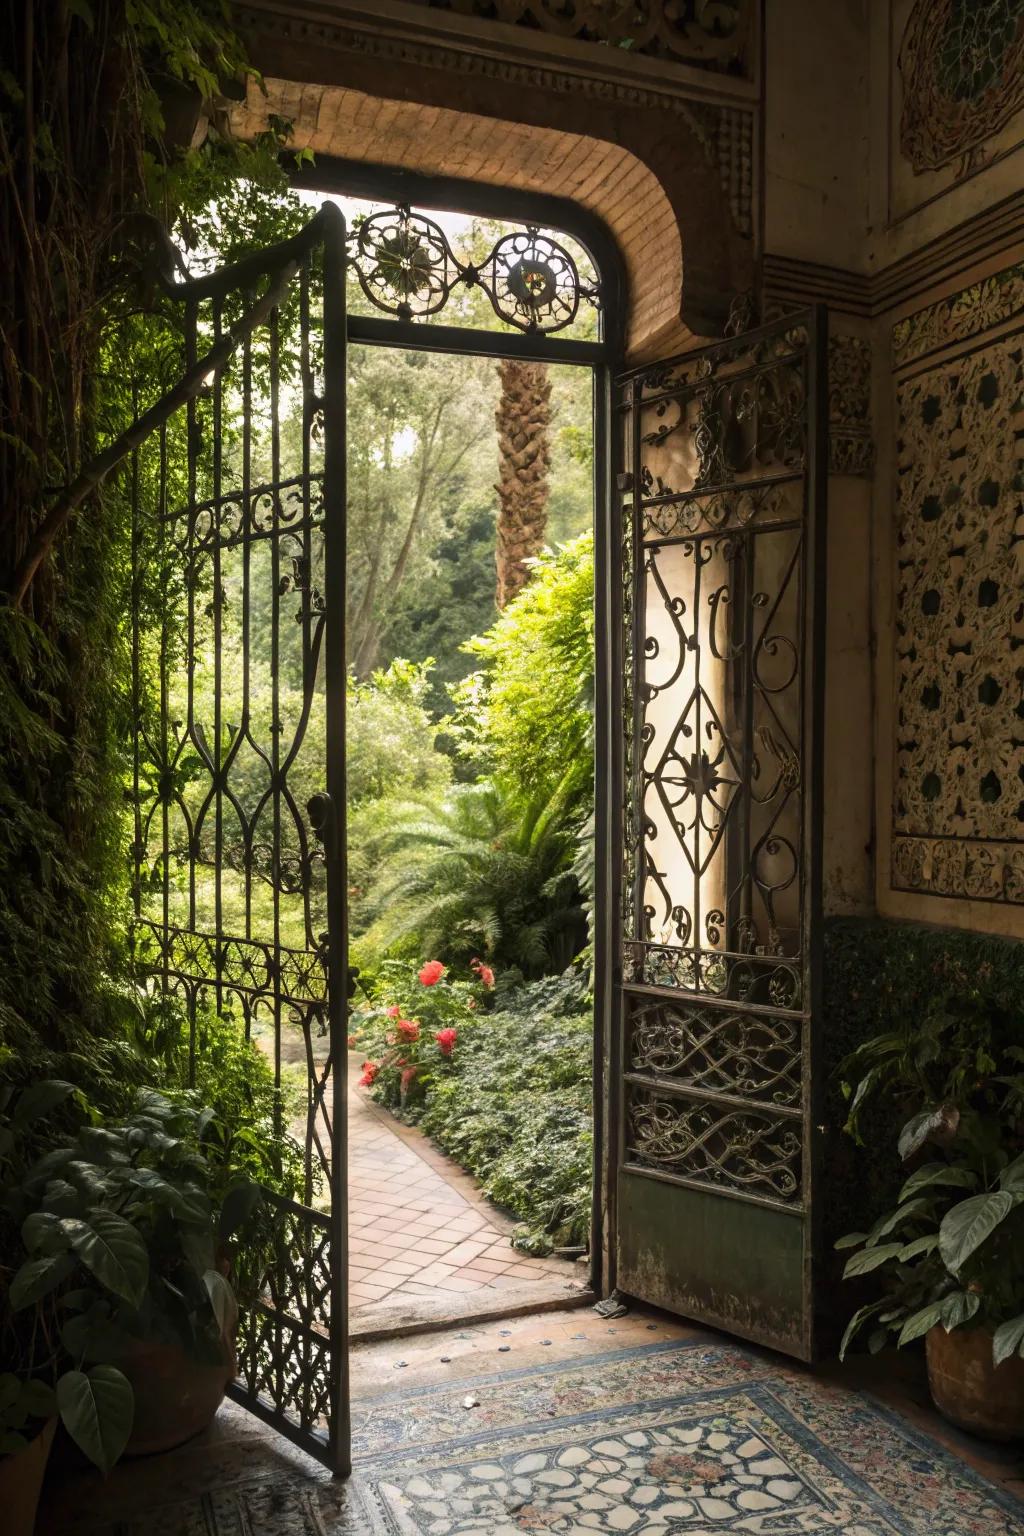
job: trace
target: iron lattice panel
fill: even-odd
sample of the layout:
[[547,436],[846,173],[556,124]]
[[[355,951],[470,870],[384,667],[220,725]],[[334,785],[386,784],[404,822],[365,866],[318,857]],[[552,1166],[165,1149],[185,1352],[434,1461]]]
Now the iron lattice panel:
[[809,1056],[809,769],[809,708],[807,536],[812,419],[813,324],[799,317],[627,377],[621,401],[630,469],[623,479],[623,626],[625,741],[623,766],[622,969],[624,1000],[623,1160],[626,1168],[773,1203],[802,1207]]
[[[204,1055],[218,1039],[217,1017],[232,1016],[269,1061],[279,1090],[296,1068],[304,1080],[304,1116],[293,1120],[284,1091],[276,1095],[273,1132],[301,1147],[301,1167],[286,1174],[293,1200],[266,1190],[259,1231],[237,1254],[241,1292],[259,1298],[243,1309],[238,1338],[239,1394],[313,1452],[343,1465],[344,1224],[334,1197],[342,1148],[334,1121],[334,1061],[344,1056],[344,994],[332,986],[334,960],[345,954],[342,865],[308,825],[306,804],[326,790],[343,804],[343,771],[326,750],[344,712],[343,612],[329,607],[328,541],[343,557],[343,421],[337,421],[338,374],[344,346],[343,225],[336,209],[325,209],[294,239],[225,271],[168,289],[183,310],[169,328],[167,356],[179,346],[184,376],[202,374],[202,386],[133,459],[135,956],[138,972],[185,1022],[188,1081],[200,1081]],[[341,335],[326,312],[340,301]]]

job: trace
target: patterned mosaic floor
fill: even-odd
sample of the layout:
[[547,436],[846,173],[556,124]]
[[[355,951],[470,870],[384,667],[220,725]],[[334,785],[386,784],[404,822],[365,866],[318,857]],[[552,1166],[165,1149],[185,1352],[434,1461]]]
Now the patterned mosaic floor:
[[273,1453],[240,1412],[219,1453],[204,1464],[203,1487],[190,1486],[184,1450],[158,1498],[152,1463],[125,1469],[118,1496],[103,1512],[63,1514],[44,1536],[322,1536],[520,1536],[525,1533],[713,1536],[725,1532],[756,1536],[1023,1536],[1024,1506],[882,1404],[741,1347],[701,1337],[389,1392],[357,1403],[354,1418],[356,1472],[348,1485],[334,1484],[314,1464],[277,1443]]

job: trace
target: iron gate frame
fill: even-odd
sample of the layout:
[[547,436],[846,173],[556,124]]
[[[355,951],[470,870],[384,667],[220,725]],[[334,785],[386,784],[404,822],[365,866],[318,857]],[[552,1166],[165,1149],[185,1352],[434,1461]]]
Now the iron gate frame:
[[[614,510],[610,491],[615,448],[609,431],[612,381],[621,352],[624,282],[619,254],[604,225],[565,199],[503,191],[457,180],[415,177],[378,167],[341,165],[322,157],[312,173],[306,166],[296,184],[339,197],[357,197],[425,209],[451,210],[562,231],[583,244],[600,278],[604,326],[600,342],[535,333],[474,330],[401,318],[350,315],[346,309],[347,236],[341,211],[328,200],[298,235],[204,276],[177,281],[166,271],[159,281],[166,296],[185,306],[186,364],[195,369],[198,305],[246,292],[265,277],[264,305],[276,283],[287,286],[316,247],[323,247],[323,496],[326,549],[324,587],[327,714],[325,788],[308,802],[307,817],[324,850],[328,921],[321,958],[327,976],[328,1069],[313,1092],[310,1127],[321,1110],[327,1116],[326,1083],[331,1082],[330,1216],[266,1191],[282,1221],[293,1220],[323,1232],[329,1245],[328,1435],[295,1424],[282,1407],[235,1383],[229,1390],[236,1400],[343,1477],[351,1471],[348,1377],[347,1124],[344,1084],[337,1067],[345,1062],[348,987],[335,982],[347,973],[347,894],[345,877],[345,669],[346,511],[345,507],[346,355],[350,344],[576,365],[589,368],[593,385],[595,577],[595,622],[600,641],[595,654],[595,834],[598,908],[609,911],[615,869],[611,764],[615,757],[614,698]],[[600,929],[595,942],[593,1208],[590,1283],[595,1292],[610,1283],[609,1198],[607,1075],[603,1067],[612,1037],[612,947]],[[146,925],[139,911],[140,861],[144,855],[139,796],[139,635],[136,623],[133,643],[136,923]],[[284,1370],[283,1326],[314,1343],[314,1300],[306,1292],[299,1317],[257,1303],[277,1339],[278,1373]],[[224,932],[201,937],[214,955],[216,977],[178,977],[189,985],[213,987],[221,996]],[[165,896],[159,975],[165,990],[174,975]],[[188,402],[190,489],[188,512],[194,516],[194,416]],[[133,531],[133,574],[137,582],[138,533]],[[213,771],[215,787],[221,773],[219,744]],[[219,815],[216,835],[218,868],[222,851]],[[138,492],[138,454],[134,456],[134,488]],[[304,1377],[304,1400],[309,1406],[310,1382]],[[217,392],[224,363],[213,376]],[[161,706],[166,735],[166,696]]]
[[[802,704],[806,729],[806,755],[802,761],[801,854],[801,1079],[800,1083],[801,1169],[800,1211],[787,1207],[787,1219],[802,1220],[805,1235],[800,1290],[802,1317],[800,1336],[784,1341],[763,1327],[715,1311],[709,1304],[676,1311],[811,1361],[818,1353],[816,1270],[821,1258],[823,1215],[819,1191],[822,1181],[824,1083],[819,1065],[823,953],[823,901],[822,872],[826,581],[827,543],[828,311],[818,304],[672,357],[626,370],[616,376],[614,412],[626,422],[616,480],[619,505],[628,509],[629,552],[624,554],[625,534],[619,528],[619,580],[612,595],[613,718],[624,721],[630,711],[633,761],[627,764],[626,742],[610,759],[612,842],[625,853],[628,839],[630,785],[642,785],[642,730],[644,551],[640,390],[644,379],[677,366],[757,347],[777,336],[805,329],[806,434],[804,468],[805,497],[801,536],[807,585],[801,604]],[[620,858],[611,877],[611,914],[615,922],[611,1046],[606,1066],[610,1095],[609,1186],[612,1226],[619,1233],[622,1176],[627,1174],[767,1208],[775,1201],[669,1172],[633,1166],[628,1162],[626,1101],[630,1079],[658,1088],[656,1073],[630,1074],[625,1063],[631,996],[668,1004],[689,1001],[719,1007],[718,999],[699,986],[664,986],[625,975],[631,940],[641,938],[639,927],[627,933],[627,885]],[[641,917],[645,850],[642,798],[631,807],[637,821],[635,890],[630,898],[637,925]],[[627,577],[631,587],[632,621],[627,643],[624,586]],[[706,1102],[728,1104],[728,1095],[704,1091]],[[621,1278],[616,1246],[611,1283]]]

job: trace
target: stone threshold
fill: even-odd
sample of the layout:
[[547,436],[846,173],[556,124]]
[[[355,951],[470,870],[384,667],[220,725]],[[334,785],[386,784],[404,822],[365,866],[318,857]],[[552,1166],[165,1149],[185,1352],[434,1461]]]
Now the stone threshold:
[[487,1323],[503,1319],[591,1306],[599,1299],[586,1282],[563,1281],[544,1279],[498,1290],[452,1294],[439,1298],[409,1298],[399,1301],[392,1297],[375,1304],[361,1306],[350,1318],[349,1341],[360,1344],[449,1329],[455,1326]]

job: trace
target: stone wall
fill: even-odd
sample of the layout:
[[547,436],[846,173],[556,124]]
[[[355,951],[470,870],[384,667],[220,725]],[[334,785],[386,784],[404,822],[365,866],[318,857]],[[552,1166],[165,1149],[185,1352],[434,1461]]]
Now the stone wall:
[[[966,9],[946,0],[854,0],[817,18],[786,2],[767,11],[764,300],[769,309],[818,299],[829,303],[832,335],[870,357],[870,410],[861,448],[831,453],[830,534],[854,563],[830,561],[830,603],[843,611],[830,662],[827,726],[831,759],[826,817],[826,891],[830,911],[850,911],[849,861],[857,847],[869,849],[870,891],[861,911],[1024,937],[1024,556],[1021,393],[1024,382],[1024,35],[1020,0]],[[862,559],[869,560],[870,582],[865,616]],[[864,799],[865,764],[873,793]]]

